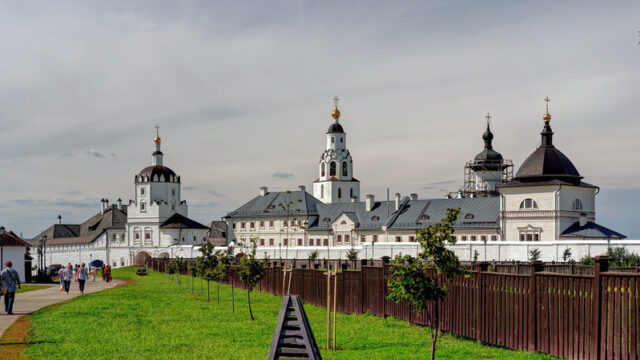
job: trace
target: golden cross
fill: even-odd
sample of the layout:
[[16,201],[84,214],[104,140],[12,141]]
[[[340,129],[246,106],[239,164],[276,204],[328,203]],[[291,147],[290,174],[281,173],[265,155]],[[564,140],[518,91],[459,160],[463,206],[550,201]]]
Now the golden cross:
[[333,100],[334,104],[334,106],[337,110],[338,106],[339,98],[336,96],[334,96]]
[[491,118],[490,114],[488,112],[486,116],[486,118],[485,116],[488,125],[490,124]]
[[156,124],[155,129],[156,127],[156,135],[159,136],[159,125]]
[[547,113],[549,112],[548,108],[549,110],[549,102],[550,100],[548,96],[546,97],[544,98],[546,99],[544,99],[546,103],[546,111]]

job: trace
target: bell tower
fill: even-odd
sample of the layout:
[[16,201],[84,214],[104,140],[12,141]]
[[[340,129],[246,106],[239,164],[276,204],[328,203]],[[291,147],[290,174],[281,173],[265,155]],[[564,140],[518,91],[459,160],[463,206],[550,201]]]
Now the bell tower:
[[359,181],[353,177],[353,165],[352,158],[349,151],[346,147],[346,134],[342,126],[339,121],[341,113],[338,107],[338,98],[334,96],[334,109],[331,114],[334,122],[330,126],[326,134],[326,146],[319,163],[319,176],[313,185],[313,196],[325,203],[333,203],[350,202],[352,198],[359,199],[360,187]]

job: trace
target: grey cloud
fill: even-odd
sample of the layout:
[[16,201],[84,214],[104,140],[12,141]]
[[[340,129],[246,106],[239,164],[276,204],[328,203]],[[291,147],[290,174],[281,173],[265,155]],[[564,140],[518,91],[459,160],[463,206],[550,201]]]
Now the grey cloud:
[[215,191],[209,191],[208,193],[217,197],[224,197],[225,195]]
[[272,176],[275,178],[289,178],[293,176],[293,174],[292,173],[280,172],[277,172],[272,174]]
[[17,205],[24,206],[49,207],[83,208],[99,208],[99,200],[90,198],[76,199],[45,199],[23,198],[17,198],[12,201]]
[[104,156],[105,155],[101,153],[94,149],[89,149],[88,151],[87,149],[87,154],[89,154],[91,156],[98,158],[103,158]]
[[112,152],[113,153],[108,154],[112,157],[115,158],[117,158],[117,155],[116,154]]
[[181,189],[184,190],[190,191],[198,189],[194,186],[182,186]]
[[59,155],[62,157],[73,157],[76,155],[72,153],[63,153]]

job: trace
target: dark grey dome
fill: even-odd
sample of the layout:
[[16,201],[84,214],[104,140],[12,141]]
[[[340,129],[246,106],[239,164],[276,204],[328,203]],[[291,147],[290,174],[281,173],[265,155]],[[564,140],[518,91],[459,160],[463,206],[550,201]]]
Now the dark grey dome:
[[492,141],[494,137],[490,129],[489,123],[487,123],[487,127],[485,132],[483,135],[483,139],[485,143],[485,146],[483,150],[475,156],[474,161],[472,168],[477,171],[480,170],[498,170],[501,168],[503,161],[503,156],[492,148]]
[[331,124],[327,132],[328,133],[344,133],[343,127],[338,123],[337,122],[332,124]]
[[542,132],[542,140],[541,144],[523,163],[518,171],[514,180],[521,182],[535,182],[553,180],[560,180],[575,184],[579,184],[582,178],[578,171],[569,159],[559,150],[552,144],[552,139],[553,133],[548,122],[546,122]]
[[[156,175],[158,180],[155,181],[160,181],[162,175],[164,177],[164,181],[167,182],[179,182],[179,178],[174,171],[167,167],[159,165],[153,165],[147,167],[140,171],[139,176],[142,179],[148,178],[148,181],[154,181],[154,178]],[[177,180],[171,181],[172,177],[176,178]]]

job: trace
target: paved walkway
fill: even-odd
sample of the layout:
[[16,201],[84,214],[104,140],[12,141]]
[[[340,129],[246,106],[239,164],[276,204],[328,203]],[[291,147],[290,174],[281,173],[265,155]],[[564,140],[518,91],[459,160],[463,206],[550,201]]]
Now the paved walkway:
[[[0,302],[1,305],[0,310],[0,334],[4,334],[7,328],[12,324],[20,317],[35,311],[43,307],[70,299],[81,295],[78,288],[78,283],[72,282],[69,294],[59,291],[59,284],[53,284],[50,288],[26,292],[16,294],[14,302],[13,315],[4,314],[4,297]],[[85,294],[95,292],[114,287],[119,284],[123,283],[123,281],[115,280],[107,284],[99,278],[94,282],[90,281],[86,282],[85,289]]]

